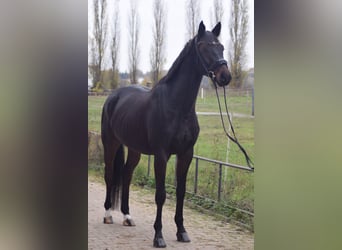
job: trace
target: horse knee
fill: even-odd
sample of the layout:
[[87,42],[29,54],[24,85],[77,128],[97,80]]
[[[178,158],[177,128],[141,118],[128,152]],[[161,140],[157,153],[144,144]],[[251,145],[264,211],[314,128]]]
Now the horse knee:
[[176,189],[176,195],[177,199],[184,199],[185,195],[185,187],[179,187],[179,185]]
[[166,193],[165,189],[160,191],[157,190],[156,193],[155,197],[155,201],[157,205],[163,205],[166,199]]

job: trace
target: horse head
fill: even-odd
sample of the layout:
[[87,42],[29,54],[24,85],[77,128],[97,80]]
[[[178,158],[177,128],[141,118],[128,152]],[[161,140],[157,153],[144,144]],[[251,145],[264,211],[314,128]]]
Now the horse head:
[[231,80],[231,74],[228,68],[227,63],[223,56],[224,46],[219,42],[218,37],[221,31],[221,25],[220,21],[211,31],[205,31],[205,26],[202,20],[199,26],[197,37],[196,35],[195,40],[196,51],[200,62],[205,71],[205,75],[209,76],[210,78],[220,86],[224,86],[228,85]]

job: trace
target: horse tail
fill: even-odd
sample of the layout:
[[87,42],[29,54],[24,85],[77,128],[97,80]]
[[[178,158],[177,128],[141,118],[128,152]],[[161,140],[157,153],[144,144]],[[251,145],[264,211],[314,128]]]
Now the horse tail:
[[111,193],[111,208],[114,209],[119,209],[119,207],[121,203],[122,180],[122,176],[124,165],[124,146],[121,144],[118,149],[115,155],[115,157],[113,163],[113,182]]

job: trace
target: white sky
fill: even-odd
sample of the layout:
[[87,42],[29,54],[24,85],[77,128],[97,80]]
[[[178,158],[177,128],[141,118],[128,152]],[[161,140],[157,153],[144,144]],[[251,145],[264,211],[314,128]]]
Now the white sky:
[[[185,40],[186,28],[185,16],[186,14],[186,0],[164,0],[167,10],[166,35],[166,47],[165,51],[166,61],[164,69],[168,70],[171,65],[183,48],[187,41]],[[150,50],[152,42],[153,5],[153,0],[136,0],[137,4],[140,22],[140,34],[139,38],[140,56],[140,60],[138,68],[144,72],[150,71]],[[119,2],[120,13],[120,43],[119,70],[122,72],[128,72],[128,12],[130,5],[130,0],[115,0]],[[254,0],[248,0],[249,8],[249,38],[246,47],[246,68],[254,67]],[[229,32],[228,19],[228,15],[230,11],[230,1],[223,0],[224,10],[220,40],[226,49],[228,48],[228,36]],[[215,24],[211,24],[210,18],[213,7],[213,0],[200,0],[201,6],[201,12],[200,19],[203,20],[207,30],[211,30]],[[93,17],[92,10],[92,0],[88,0],[88,30],[90,37],[92,32]],[[113,12],[114,0],[108,0],[108,9],[109,23],[111,22],[111,17]],[[104,66],[110,68],[109,56]],[[227,59],[227,49],[224,56]]]

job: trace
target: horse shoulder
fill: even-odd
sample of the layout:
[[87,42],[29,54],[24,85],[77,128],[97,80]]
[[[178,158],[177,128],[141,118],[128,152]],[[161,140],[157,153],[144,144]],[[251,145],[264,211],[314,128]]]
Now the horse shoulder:
[[174,134],[171,145],[172,150],[176,153],[184,152],[186,151],[191,147],[193,147],[197,140],[199,133],[200,130],[196,114],[192,114],[180,120],[178,124],[176,124]]

